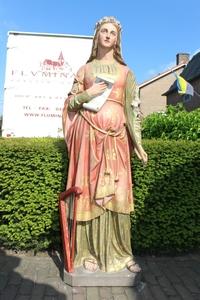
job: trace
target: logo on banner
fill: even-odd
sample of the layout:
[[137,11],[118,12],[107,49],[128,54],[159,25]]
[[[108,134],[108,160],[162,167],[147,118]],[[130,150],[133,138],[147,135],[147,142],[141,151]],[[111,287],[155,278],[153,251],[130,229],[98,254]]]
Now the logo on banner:
[[[23,79],[23,83],[26,82],[26,79],[30,80],[37,79],[45,79],[49,80],[50,79],[54,81],[57,79],[58,80],[64,79],[65,80],[71,80],[74,75],[72,68],[69,64],[64,58],[62,51],[59,53],[57,61],[50,58],[46,58],[44,59],[39,63],[40,69],[33,70],[32,68],[27,66],[26,68],[20,69],[12,69],[11,72],[11,76],[12,76],[11,80],[19,83],[20,78]],[[15,81],[17,77],[18,81]]]
[[65,60],[62,51],[61,51],[59,56],[57,60],[54,60],[47,58],[40,63],[42,64],[40,64],[43,70],[62,71],[66,69],[68,69],[68,72],[73,74],[72,69],[69,64]]

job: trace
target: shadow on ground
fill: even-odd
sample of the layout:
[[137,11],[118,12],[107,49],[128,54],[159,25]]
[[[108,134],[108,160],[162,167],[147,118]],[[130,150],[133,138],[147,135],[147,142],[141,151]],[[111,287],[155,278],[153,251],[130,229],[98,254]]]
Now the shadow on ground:
[[47,268],[49,268],[49,264],[47,259],[41,260],[37,262],[37,257],[34,257],[23,259],[13,254],[8,255],[8,251],[0,250],[0,300],[25,300],[29,299],[34,300],[46,299],[51,300],[72,300],[71,288],[63,284],[58,273],[57,278],[51,274],[51,270]]

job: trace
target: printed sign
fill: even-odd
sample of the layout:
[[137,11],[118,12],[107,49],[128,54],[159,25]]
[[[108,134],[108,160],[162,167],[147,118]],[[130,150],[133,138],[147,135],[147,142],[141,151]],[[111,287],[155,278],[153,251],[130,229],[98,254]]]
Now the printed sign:
[[62,137],[62,111],[64,102],[71,88],[75,74],[80,67],[87,61],[91,51],[92,41],[92,37],[87,37],[62,35],[38,34],[10,32],[8,36],[6,72],[5,80],[2,134],[5,137]]

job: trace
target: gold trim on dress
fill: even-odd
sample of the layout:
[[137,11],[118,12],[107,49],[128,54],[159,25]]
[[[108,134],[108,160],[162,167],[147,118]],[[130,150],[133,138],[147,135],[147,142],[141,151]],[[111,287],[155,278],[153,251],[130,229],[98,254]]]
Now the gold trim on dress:
[[114,99],[112,98],[107,98],[107,101],[112,101],[117,103],[121,105],[122,106],[124,106],[122,102]]

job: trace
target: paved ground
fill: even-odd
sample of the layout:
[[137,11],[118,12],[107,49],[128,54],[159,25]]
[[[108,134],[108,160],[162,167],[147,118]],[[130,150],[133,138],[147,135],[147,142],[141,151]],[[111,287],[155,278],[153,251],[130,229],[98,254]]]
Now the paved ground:
[[150,257],[152,256],[136,257],[143,271],[143,275],[142,282],[136,291],[134,288],[115,287],[86,287],[72,288],[66,285],[62,280],[62,265],[59,258],[56,254],[52,255],[39,253],[35,256],[31,254],[15,253],[8,251],[0,250],[0,300],[163,300],[167,299],[176,300],[200,300],[200,253],[192,254],[176,257]]

